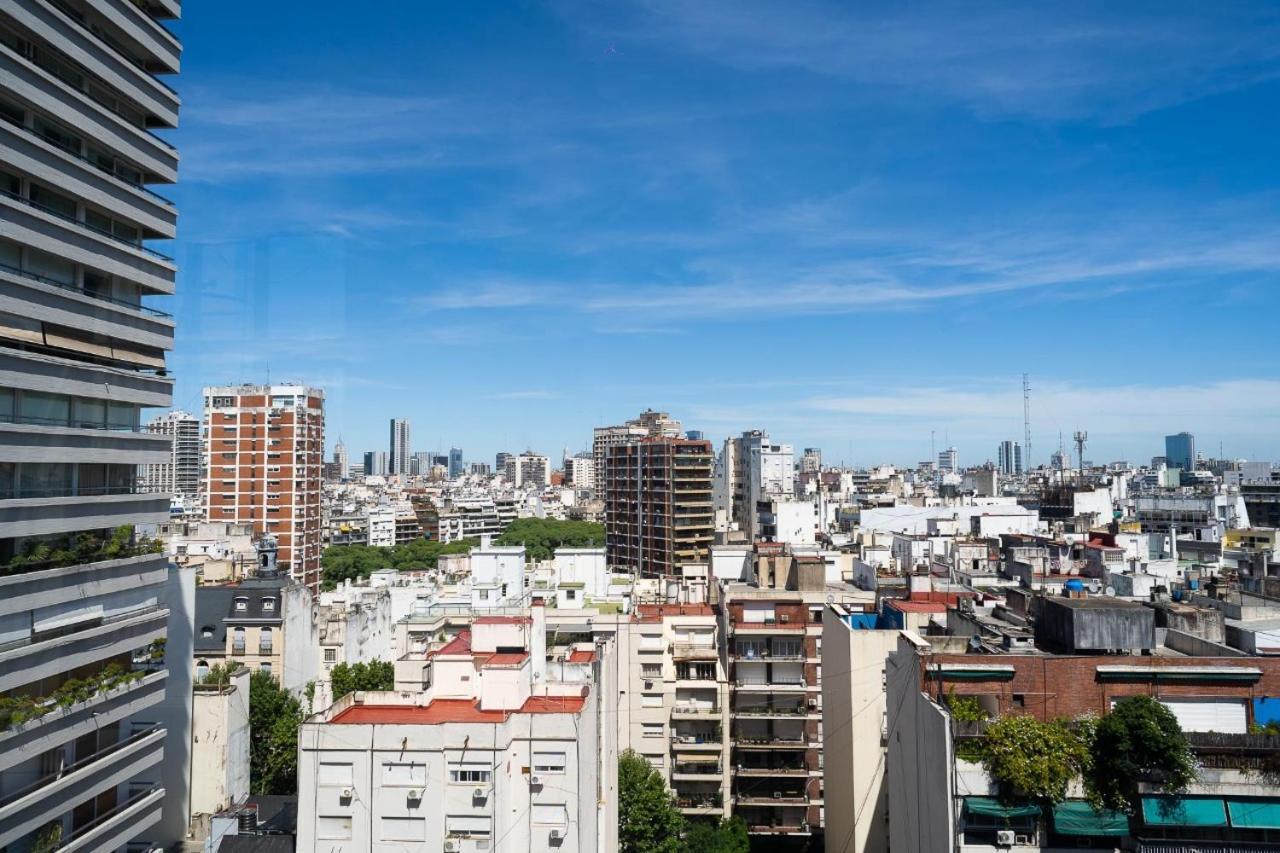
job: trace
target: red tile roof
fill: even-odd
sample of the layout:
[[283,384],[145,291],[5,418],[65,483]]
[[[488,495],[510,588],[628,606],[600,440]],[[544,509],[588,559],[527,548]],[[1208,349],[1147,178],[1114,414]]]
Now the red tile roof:
[[501,653],[478,653],[473,657],[477,667],[517,667],[522,665],[530,656],[528,652],[513,653],[509,652]]
[[639,604],[636,609],[633,619],[640,622],[660,621],[663,616],[714,616],[714,611],[710,606],[703,604]]
[[474,624],[531,624],[531,617],[510,615],[487,615],[478,617],[474,620]]
[[571,651],[567,658],[567,662],[572,664],[591,663],[596,660],[595,652],[590,650],[580,650],[576,649]]
[[465,630],[460,633],[444,646],[428,653],[426,657],[430,658],[439,655],[471,655],[471,636],[470,632]]
[[893,599],[889,599],[885,602],[888,607],[902,612],[923,613],[943,613],[947,611],[948,605],[944,602],[920,601]]
[[[349,725],[433,725],[453,723],[493,723],[506,721],[514,711],[480,709],[477,700],[437,699],[424,706],[354,705],[341,712],[331,720],[330,724]],[[580,713],[585,705],[585,696],[553,696],[549,697],[529,697],[518,713]]]

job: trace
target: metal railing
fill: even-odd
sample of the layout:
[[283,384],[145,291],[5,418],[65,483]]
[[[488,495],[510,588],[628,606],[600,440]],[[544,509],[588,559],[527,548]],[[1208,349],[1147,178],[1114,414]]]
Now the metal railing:
[[94,421],[80,420],[73,418],[51,418],[10,413],[0,413],[0,423],[7,423],[31,425],[63,427],[77,429],[94,429],[110,431],[140,433],[146,431],[140,425],[134,424],[125,425]]
[[86,163],[111,178],[131,189],[138,190],[152,197],[161,203],[171,208],[176,207],[176,203],[142,184],[130,181],[113,171],[106,170],[101,164],[86,156],[82,153],[58,142],[39,132],[35,129],[11,120],[6,119],[9,124],[22,130],[36,139],[51,145],[72,157]]
[[8,264],[0,263],[0,270],[98,300],[161,318],[172,319],[172,314],[137,303],[130,302],[106,295],[96,294],[75,285],[68,284],[30,271],[14,267]]
[[158,732],[164,731],[163,727],[154,726],[100,750],[54,773],[47,775],[24,787],[0,799],[0,808],[7,806],[71,774],[84,769],[88,766],[124,749]]
[[129,240],[94,226],[58,210],[54,209],[13,192],[6,190],[0,190],[0,194],[12,200],[55,217],[61,220],[75,225],[83,229],[121,244],[140,251],[172,264],[173,258],[139,243],[135,243]]
[[0,487],[0,500],[70,497],[95,497],[122,494],[152,494],[140,488],[136,483],[135,485],[64,488],[26,488],[11,486],[7,488]]

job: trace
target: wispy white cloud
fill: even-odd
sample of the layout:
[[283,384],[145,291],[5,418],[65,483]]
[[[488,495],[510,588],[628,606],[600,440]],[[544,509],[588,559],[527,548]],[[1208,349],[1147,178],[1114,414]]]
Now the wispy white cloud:
[[527,389],[502,392],[484,395],[482,399],[508,401],[557,400],[561,396],[558,392],[542,389]]

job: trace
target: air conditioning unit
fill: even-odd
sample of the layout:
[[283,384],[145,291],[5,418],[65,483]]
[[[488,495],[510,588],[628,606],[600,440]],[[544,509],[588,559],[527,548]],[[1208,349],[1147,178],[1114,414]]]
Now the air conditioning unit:
[[1016,843],[1021,846],[1029,846],[1033,844],[1031,836],[1027,835],[1016,835]]
[[476,787],[473,791],[473,798],[478,799],[483,799],[487,797],[487,792],[486,788],[482,787]]
[[531,775],[529,778],[529,785],[532,787],[541,787],[543,784],[543,780],[540,776],[536,775]]
[[354,794],[353,789],[348,787],[341,790],[339,795],[341,799],[352,799]]
[[789,614],[780,614],[777,618],[780,623],[788,623],[790,618]]
[[549,837],[551,841],[559,841],[564,839],[565,835],[565,830],[558,828],[550,830]]
[[445,839],[443,846],[444,853],[458,853],[461,849],[461,844],[458,840],[452,839]]
[[1016,833],[1010,830],[1001,830],[996,832],[996,846],[1011,847],[1016,843]]
[[411,801],[420,801],[423,795],[421,789],[410,789],[407,793],[407,799]]
[[782,799],[782,793],[780,792],[773,792],[773,799],[778,800]]
[[816,699],[812,698],[808,700],[808,708],[817,708],[818,703]]

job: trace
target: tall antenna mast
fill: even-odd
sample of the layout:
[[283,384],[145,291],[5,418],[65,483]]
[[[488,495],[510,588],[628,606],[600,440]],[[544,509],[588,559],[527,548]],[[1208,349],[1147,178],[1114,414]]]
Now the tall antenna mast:
[[1078,456],[1079,472],[1080,476],[1083,477],[1083,454],[1088,438],[1088,432],[1079,430],[1074,433],[1074,441],[1077,447]]
[[1031,457],[1032,445],[1030,411],[1030,389],[1029,374],[1024,373],[1023,378],[1024,410],[1024,470],[1028,472],[1032,469]]

